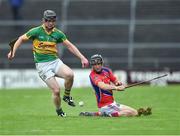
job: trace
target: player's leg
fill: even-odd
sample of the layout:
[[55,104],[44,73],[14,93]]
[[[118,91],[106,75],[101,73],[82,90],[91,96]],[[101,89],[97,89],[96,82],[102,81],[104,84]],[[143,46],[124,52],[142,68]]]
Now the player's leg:
[[69,105],[74,107],[75,106],[75,102],[74,104],[72,97],[70,95],[71,89],[73,84],[74,78],[74,74],[72,70],[66,65],[65,64],[61,64],[61,66],[59,68],[56,72],[56,76],[63,78],[64,78],[65,82],[64,81],[65,90],[63,98],[63,100],[69,104]]
[[120,111],[119,105],[115,102],[114,102],[110,104],[100,108],[99,110],[101,114],[101,116],[106,117],[119,117],[120,115],[119,111]]
[[119,114],[121,115],[119,116],[137,116],[138,114],[137,110],[131,107],[121,104],[120,104],[119,108],[120,108]]
[[36,68],[41,79],[45,82],[52,92],[53,101],[56,108],[56,110],[57,114],[63,117],[67,115],[63,112],[63,111],[61,107],[61,100],[60,93],[60,89],[59,85],[56,80],[55,77],[54,68],[55,70],[57,63],[58,65],[58,60],[55,60],[55,61],[40,63],[36,63]]
[[101,113],[99,112],[80,112],[79,116],[101,116]]
[[121,104],[120,105],[116,103],[113,103],[111,107],[112,108],[108,110],[111,111],[111,116],[115,117],[120,116],[140,116],[141,114],[145,115],[149,115],[152,114],[151,110],[152,109],[148,107],[147,109],[140,108],[137,110],[129,106]]
[[104,114],[109,115],[113,117],[126,116],[137,116],[138,113],[136,112],[138,111],[128,106],[121,104],[119,104],[115,102],[112,103],[112,104],[105,106],[101,108],[100,109],[101,113]]
[[52,96],[54,104],[56,108],[56,111],[59,117],[60,116],[65,117],[66,115],[63,111],[61,107],[61,102],[60,91],[60,87],[55,78],[56,77],[51,77],[49,78],[45,81],[45,82],[49,88],[50,88],[52,92]]

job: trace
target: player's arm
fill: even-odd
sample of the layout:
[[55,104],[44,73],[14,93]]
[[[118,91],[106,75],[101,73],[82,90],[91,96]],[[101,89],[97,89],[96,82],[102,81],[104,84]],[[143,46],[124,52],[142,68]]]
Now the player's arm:
[[123,91],[125,88],[123,85],[117,86],[109,84],[105,84],[104,82],[98,82],[97,86],[104,90],[112,90]]
[[81,53],[74,44],[73,44],[68,40],[67,39],[63,41],[63,45],[65,45],[68,49],[70,52],[71,52],[81,60],[82,66],[83,67],[87,67],[88,65],[88,61]]
[[20,36],[14,44],[13,46],[12,44],[12,49],[8,54],[8,59],[10,59],[10,60],[14,58],[15,56],[15,54],[18,47],[19,49],[19,47],[23,42],[28,40],[28,38],[25,33],[24,35]]
[[116,76],[115,76],[111,70],[109,70],[109,74],[111,82],[116,86],[120,86],[123,85],[122,82],[120,82]]

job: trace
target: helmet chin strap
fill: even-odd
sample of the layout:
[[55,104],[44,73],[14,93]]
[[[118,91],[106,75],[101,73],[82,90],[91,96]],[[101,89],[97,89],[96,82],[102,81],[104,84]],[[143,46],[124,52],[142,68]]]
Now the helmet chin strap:
[[100,71],[93,70],[95,71],[95,73],[100,74],[102,71],[102,67]]

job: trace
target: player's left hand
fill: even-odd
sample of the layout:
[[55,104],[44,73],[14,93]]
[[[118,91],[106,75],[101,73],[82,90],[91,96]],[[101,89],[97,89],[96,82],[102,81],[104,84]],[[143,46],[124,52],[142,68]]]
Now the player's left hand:
[[119,81],[116,81],[115,85],[118,86],[124,85]]
[[84,59],[81,59],[82,67],[84,68],[89,66],[89,63],[87,59],[86,58],[82,58]]

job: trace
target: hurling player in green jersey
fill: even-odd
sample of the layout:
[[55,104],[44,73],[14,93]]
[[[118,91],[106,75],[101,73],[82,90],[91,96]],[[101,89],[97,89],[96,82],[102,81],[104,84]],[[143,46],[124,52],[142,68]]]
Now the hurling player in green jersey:
[[65,117],[66,113],[62,110],[61,103],[60,91],[60,87],[58,83],[55,78],[55,77],[59,77],[64,79],[65,80],[64,87],[65,85],[65,90],[64,94],[63,99],[67,104],[74,107],[76,105],[75,104],[71,96],[70,97],[70,93],[73,83],[74,75],[72,70],[58,58],[58,56],[57,43],[61,43],[65,46],[66,46],[69,51],[76,56],[81,60],[82,66],[83,68],[88,66],[88,61],[81,53],[76,47],[76,46],[69,41],[66,37],[64,33],[59,30],[55,27],[56,19],[56,14],[54,11],[50,10],[45,10],[43,16],[43,24],[40,26],[31,29],[26,33],[18,38],[14,45],[13,50],[8,53],[8,59],[12,60],[15,56],[17,48],[24,42],[28,40],[32,40],[33,42],[33,51],[34,59],[36,66],[36,68],[41,78],[47,85],[51,90],[52,91],[53,101],[55,105],[57,114],[58,116]]

